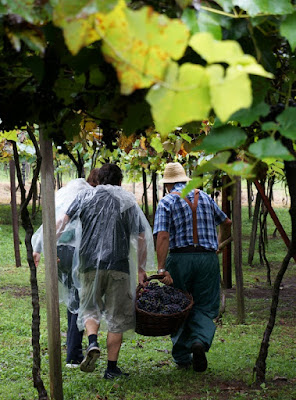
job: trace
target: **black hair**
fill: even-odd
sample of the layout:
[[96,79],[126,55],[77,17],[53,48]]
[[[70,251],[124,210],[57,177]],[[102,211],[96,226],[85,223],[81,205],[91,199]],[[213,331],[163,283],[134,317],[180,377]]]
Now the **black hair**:
[[104,185],[109,184],[113,185],[117,185],[119,186],[121,181],[123,177],[121,169],[117,166],[117,165],[109,163],[105,163],[99,170],[98,175],[99,184]]

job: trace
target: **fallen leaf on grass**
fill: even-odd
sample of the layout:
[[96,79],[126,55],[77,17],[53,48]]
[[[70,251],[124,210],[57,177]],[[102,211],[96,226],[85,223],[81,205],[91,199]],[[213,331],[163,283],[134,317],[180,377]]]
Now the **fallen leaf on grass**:
[[273,379],[273,381],[287,381],[289,380],[285,377],[275,376]]

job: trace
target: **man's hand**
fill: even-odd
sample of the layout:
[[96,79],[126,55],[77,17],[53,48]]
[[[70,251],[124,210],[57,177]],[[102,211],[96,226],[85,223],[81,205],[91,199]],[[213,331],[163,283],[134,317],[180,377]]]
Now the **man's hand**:
[[141,268],[139,268],[138,271],[138,279],[139,285],[143,286],[145,281],[147,280],[147,275],[145,271]]
[[162,275],[165,277],[162,279],[160,279],[160,282],[165,284],[167,285],[171,285],[173,284],[173,280],[169,272],[168,271],[164,271],[164,272],[158,274],[158,275]]
[[34,262],[36,267],[38,267],[39,262],[40,260],[41,254],[37,252],[33,252],[33,256]]

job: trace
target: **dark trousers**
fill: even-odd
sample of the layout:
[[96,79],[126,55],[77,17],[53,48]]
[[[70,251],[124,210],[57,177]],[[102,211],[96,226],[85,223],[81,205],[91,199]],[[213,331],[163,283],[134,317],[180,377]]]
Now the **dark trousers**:
[[205,346],[205,350],[208,351],[211,345],[215,332],[215,326],[213,319],[217,317],[219,311],[220,295],[220,274],[218,256],[213,252],[206,252],[202,253],[169,254],[166,266],[174,281],[175,287],[188,292],[193,295],[194,305],[188,317],[177,333],[171,336],[173,345],[172,354],[176,363],[188,363],[191,359],[191,348],[193,344],[197,342],[201,343]]
[[79,331],[77,325],[77,320],[78,314],[74,314],[67,310],[68,323],[67,338],[67,360],[66,358],[67,363],[80,363],[83,359],[82,345],[83,331]]

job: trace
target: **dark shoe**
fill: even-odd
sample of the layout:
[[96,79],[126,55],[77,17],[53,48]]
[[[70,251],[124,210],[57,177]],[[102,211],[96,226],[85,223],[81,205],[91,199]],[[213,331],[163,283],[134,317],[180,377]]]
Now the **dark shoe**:
[[197,342],[192,345],[193,361],[193,367],[194,371],[199,372],[204,372],[207,368],[207,360],[205,352],[205,348],[202,343]]
[[95,364],[100,355],[100,351],[96,343],[91,343],[88,347],[86,351],[86,354],[80,365],[80,370],[84,372],[93,372],[95,368]]
[[188,362],[186,363],[178,363],[176,364],[178,369],[183,370],[187,370],[191,368],[192,364],[192,362]]
[[127,377],[130,375],[127,373],[125,373],[120,370],[117,366],[115,370],[110,370],[106,369],[104,375],[104,379],[113,379],[118,377],[122,377],[123,376]]

